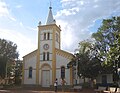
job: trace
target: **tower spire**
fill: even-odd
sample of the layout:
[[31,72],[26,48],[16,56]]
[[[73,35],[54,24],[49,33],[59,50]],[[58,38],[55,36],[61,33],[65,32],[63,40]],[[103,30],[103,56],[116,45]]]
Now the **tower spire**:
[[46,24],[48,25],[49,24],[54,24],[55,22],[54,18],[53,20],[52,8],[51,4],[51,0],[50,1],[49,11]]

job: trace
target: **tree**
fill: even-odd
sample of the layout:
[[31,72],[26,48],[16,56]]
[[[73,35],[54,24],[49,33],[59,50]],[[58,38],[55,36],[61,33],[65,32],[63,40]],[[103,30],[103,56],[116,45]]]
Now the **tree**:
[[112,45],[111,43],[110,50],[108,53],[107,59],[107,63],[109,63],[112,67],[113,65],[113,79],[116,83],[119,79],[118,70],[119,67],[120,69],[120,17],[115,17],[114,20],[115,27],[116,31],[114,33],[115,40],[114,41]]
[[120,67],[120,34],[120,17],[113,17],[110,19],[104,19],[101,26],[100,27],[97,32],[92,34],[92,36],[94,39],[94,43],[92,43],[88,41],[83,41],[79,43],[79,52],[76,56],[75,54],[74,57],[68,65],[68,67],[72,67],[74,64],[75,66],[78,61],[78,75],[80,76],[82,75],[83,77],[94,78],[100,73],[105,73],[103,74],[109,73],[113,73],[113,76],[114,74],[116,78],[117,76],[117,68]]
[[23,66],[23,62],[21,60],[17,60],[16,62],[15,69],[15,77],[14,75],[15,79],[15,84],[19,85],[20,84],[21,84],[22,71]]
[[[115,40],[114,40],[113,44],[110,45],[110,51],[108,53],[108,57],[107,55],[108,62],[113,62],[112,65],[115,65],[114,61],[115,62],[116,60],[117,63],[116,64],[120,65],[118,64],[120,64],[120,17],[116,17],[115,19],[114,17],[115,22],[116,23],[114,23],[116,28],[116,32],[114,32],[114,36]],[[119,65],[118,68],[119,67],[120,67]]]
[[[120,17],[113,17],[110,19],[104,19],[102,24],[101,26],[96,33],[93,33],[92,36],[95,40],[96,49],[98,58],[102,61],[103,61],[102,66],[103,64],[103,71],[101,72],[106,73],[113,73],[113,75],[116,74],[117,76],[117,70],[118,66],[120,63],[119,59],[120,61]],[[116,75],[115,77],[117,77]]]
[[80,49],[79,54],[78,69],[78,75],[82,75],[84,77],[94,79],[98,74],[101,68],[100,60],[96,57],[94,49],[94,45],[91,41],[87,40],[85,41],[83,41],[79,43],[79,51]]
[[77,73],[80,78],[82,76],[84,78],[89,78],[94,79],[99,73],[101,69],[101,67],[100,60],[96,57],[95,53],[96,53],[94,49],[94,45],[93,42],[92,42],[88,40],[83,40],[85,41],[81,41],[79,44],[79,53],[75,54],[74,57],[68,65],[68,67],[70,67],[76,65],[77,61],[78,63],[78,68],[77,66],[78,70],[78,73]]
[[13,65],[14,60],[18,59],[18,55],[19,57],[17,50],[17,45],[10,41],[8,41],[4,39],[0,39],[0,77],[5,78],[5,75],[9,75],[8,72],[10,71],[7,70],[9,66],[11,69],[10,65],[11,66],[12,63]]

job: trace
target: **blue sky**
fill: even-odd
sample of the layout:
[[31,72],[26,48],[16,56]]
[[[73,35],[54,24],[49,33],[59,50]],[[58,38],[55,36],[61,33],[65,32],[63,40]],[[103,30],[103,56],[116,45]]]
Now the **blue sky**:
[[[89,39],[92,33],[97,31],[97,28],[100,26],[103,19],[110,18],[113,16],[120,16],[120,0],[51,0],[52,4],[52,10],[55,20],[56,18],[57,25],[61,25],[61,29],[62,29],[61,33],[62,41],[62,49],[70,52],[74,52],[75,49],[78,48],[78,43],[82,40]],[[48,0],[0,0],[0,38],[3,38],[11,41],[17,44],[18,48],[18,51],[20,55],[20,60],[25,55],[31,52],[36,49],[37,49],[37,30],[38,22],[41,21],[43,25],[45,24],[49,9],[50,1]]]

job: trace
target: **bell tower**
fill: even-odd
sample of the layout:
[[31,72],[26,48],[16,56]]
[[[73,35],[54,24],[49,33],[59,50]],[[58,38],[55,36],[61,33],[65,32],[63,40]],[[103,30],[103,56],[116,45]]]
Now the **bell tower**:
[[48,86],[53,85],[53,83],[56,77],[56,52],[54,51],[57,49],[55,48],[60,49],[60,34],[61,30],[60,27],[57,26],[56,23],[55,19],[53,19],[52,10],[52,8],[50,4],[49,11],[46,23],[45,25],[42,25],[40,21],[38,27],[38,49],[37,54],[36,75],[36,84],[41,85],[45,87],[50,87]]

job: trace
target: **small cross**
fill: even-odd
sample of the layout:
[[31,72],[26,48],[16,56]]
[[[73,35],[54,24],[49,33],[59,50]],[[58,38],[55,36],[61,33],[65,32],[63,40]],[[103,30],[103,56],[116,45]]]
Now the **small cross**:
[[52,0],[50,0],[50,7],[48,8],[52,9],[51,4]]
[[50,1],[50,8],[51,6],[51,0]]

